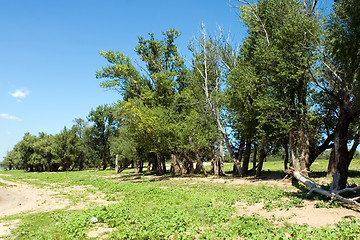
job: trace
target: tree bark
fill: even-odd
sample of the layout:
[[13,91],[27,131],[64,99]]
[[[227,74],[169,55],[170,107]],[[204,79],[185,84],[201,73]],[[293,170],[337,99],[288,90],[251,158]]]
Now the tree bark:
[[171,156],[171,172],[172,176],[176,176],[174,175],[179,174],[181,175],[182,174],[182,170],[180,164],[178,160],[178,156],[174,153],[172,153]]
[[257,145],[258,144],[254,143],[253,156],[253,170],[252,168],[253,172],[253,175],[256,175],[256,165],[257,151]]
[[308,174],[310,167],[309,154],[310,156],[309,147],[309,140],[306,132],[304,131],[300,131],[299,134],[300,135],[299,138],[300,139],[299,144],[299,154],[300,154],[299,158],[300,166],[300,170],[304,172],[304,174]]
[[200,154],[199,151],[195,151],[195,155],[197,160],[196,164],[195,173],[198,173],[203,172],[204,175],[207,176],[207,173],[205,168],[203,164],[203,154]]
[[257,167],[256,170],[256,175],[254,176],[259,177],[261,175],[262,167],[263,167],[263,163],[265,159],[267,154],[266,153],[264,148],[262,146],[260,149],[259,160],[259,162]]
[[356,151],[357,147],[359,144],[360,138],[359,140],[360,136],[358,135],[357,134],[354,138],[354,142],[349,152],[349,161],[350,163],[353,158]]
[[182,164],[182,173],[185,174],[193,174],[194,172],[194,165],[192,160],[186,153],[182,153],[181,155],[183,159]]
[[319,146],[313,147],[311,148],[310,146],[310,156],[309,162],[310,160],[310,167],[311,165],[321,153],[328,149],[333,148],[333,144],[330,144],[331,140],[332,142],[334,138],[334,133],[329,135],[328,136],[324,142]]
[[288,169],[289,157],[289,153],[288,144],[286,140],[284,143],[284,170],[286,171]]
[[248,171],[248,167],[250,159],[251,151],[251,142],[249,141],[247,141],[245,146],[245,150],[244,155],[243,165],[241,169],[241,176],[246,176],[246,175]]
[[345,188],[341,190],[335,191],[327,191],[321,188],[317,187],[317,185],[321,185],[312,179],[303,174],[299,171],[294,171],[292,174],[295,178],[309,188],[311,190],[306,194],[309,195],[314,192],[318,193],[329,198],[338,200],[348,204],[356,205],[356,206],[360,207],[360,203],[358,201],[360,198],[359,196],[352,198],[346,198],[341,196],[340,194],[347,192],[354,192],[354,193],[360,189],[360,187],[356,186],[351,188]]
[[118,172],[118,154],[116,154],[115,163],[115,174],[119,173]]
[[296,143],[296,137],[293,131],[290,131],[289,134],[289,144],[291,156],[291,159],[290,166],[296,170],[299,170],[299,162],[297,154]]
[[340,121],[335,130],[334,148],[335,152],[335,171],[333,176],[333,180],[330,187],[331,192],[337,191],[346,187],[348,175],[348,168],[350,163],[349,158],[349,152],[347,147],[348,139],[348,134],[349,122]]
[[223,141],[220,137],[219,139],[219,149],[218,162],[219,176],[221,176],[225,175],[223,163],[223,155],[224,157],[223,148]]
[[335,172],[336,167],[335,164],[335,150],[334,145],[333,147],[330,154],[329,159],[327,171],[327,176],[333,176],[333,175]]
[[158,175],[162,175],[166,173],[165,159],[163,155],[161,153],[157,152],[156,155],[156,172]]
[[243,139],[241,139],[239,145],[239,146],[234,163],[233,168],[233,173],[236,174],[240,175],[240,172],[238,172],[238,168],[240,168],[240,164],[242,160],[243,156],[244,148],[245,143]]
[[135,170],[136,168],[135,173],[137,174],[143,172],[143,161],[139,160],[136,160],[135,163]]

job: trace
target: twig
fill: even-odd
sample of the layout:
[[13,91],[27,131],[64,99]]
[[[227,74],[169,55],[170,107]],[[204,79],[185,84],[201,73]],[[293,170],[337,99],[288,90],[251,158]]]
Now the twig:
[[246,0],[236,0],[238,1],[249,6],[251,9],[254,15],[261,25],[263,30],[265,34],[266,42],[267,40],[267,45],[270,46],[270,43],[267,31],[264,24],[263,23],[261,19],[252,5]]

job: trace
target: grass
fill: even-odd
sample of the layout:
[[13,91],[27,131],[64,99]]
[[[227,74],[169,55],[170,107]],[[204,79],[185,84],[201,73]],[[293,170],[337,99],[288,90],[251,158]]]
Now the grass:
[[[332,227],[312,228],[306,225],[288,224],[285,218],[282,225],[256,215],[249,216],[245,215],[239,216],[235,214],[235,203],[240,202],[250,205],[262,202],[266,210],[286,209],[302,205],[305,192],[294,188],[282,188],[264,183],[252,185],[218,184],[214,182],[204,181],[196,177],[172,178],[167,176],[155,178],[146,173],[142,175],[136,175],[130,168],[114,179],[112,170],[50,173],[26,173],[22,171],[8,171],[0,177],[8,181],[25,182],[41,187],[51,187],[60,191],[65,187],[86,186],[86,192],[92,193],[103,192],[108,200],[117,201],[117,203],[106,206],[98,206],[80,210],[61,210],[6,217],[1,220],[21,219],[21,224],[13,231],[12,236],[18,239],[85,239],[88,232],[96,225],[90,222],[91,217],[96,217],[101,224],[113,230],[106,234],[108,239],[258,239],[356,239],[360,234],[360,221],[350,218],[343,221]],[[266,162],[264,166],[264,176],[268,178],[282,178],[282,162]],[[359,182],[359,160],[352,162],[351,180]],[[77,194],[75,191],[71,193],[62,193],[75,203],[87,197],[81,193]],[[320,162],[312,166],[316,174],[323,173],[326,169],[326,162]],[[231,164],[226,164],[226,169],[231,169]],[[321,205],[326,203],[320,201],[319,207],[327,207]]]

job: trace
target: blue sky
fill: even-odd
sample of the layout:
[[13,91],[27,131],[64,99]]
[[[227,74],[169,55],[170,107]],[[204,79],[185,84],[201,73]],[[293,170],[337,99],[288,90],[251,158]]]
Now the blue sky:
[[13,146],[22,139],[25,132],[36,135],[40,132],[51,134],[59,133],[64,126],[72,127],[74,118],[86,118],[91,109],[103,104],[112,104],[121,98],[117,93],[99,88],[99,80],[95,79],[95,71],[106,65],[106,61],[97,53],[102,50],[116,50],[135,58],[134,49],[137,43],[137,35],[145,36],[149,32],[155,32],[156,36],[170,28],[175,28],[182,32],[178,45],[183,56],[190,60],[191,56],[187,48],[190,39],[199,34],[201,23],[204,22],[210,34],[215,34],[218,25],[223,27],[225,33],[231,33],[233,42],[240,42],[245,36],[244,26],[238,21],[237,11],[229,5],[229,0],[101,0],[63,0],[59,1],[43,0],[0,0],[0,137],[0,161]]
[[25,131],[35,135],[42,131],[51,134],[56,134],[65,126],[71,127],[75,118],[86,118],[91,109],[103,104],[116,102],[120,97],[117,93],[99,88],[99,80],[95,79],[95,71],[105,65],[106,61],[97,53],[102,50],[117,50],[126,54],[133,58],[138,35],[146,36],[148,32],[155,32],[156,36],[170,28],[175,28],[182,32],[178,44],[183,55],[190,59],[190,55],[187,49],[188,41],[197,34],[203,21],[211,34],[216,32],[217,25],[222,26],[226,32],[230,31],[233,35],[234,41],[239,41],[244,37],[242,24],[238,21],[235,9],[230,7],[227,0],[175,0],[116,0],[63,0],[59,1],[39,0],[0,0],[0,71],[0,161],[13,146],[22,139]]

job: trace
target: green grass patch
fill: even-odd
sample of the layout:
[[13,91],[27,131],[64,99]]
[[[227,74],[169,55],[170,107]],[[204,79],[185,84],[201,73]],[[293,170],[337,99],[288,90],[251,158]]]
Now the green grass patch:
[[[332,227],[312,228],[305,224],[299,225],[286,223],[286,219],[278,220],[282,225],[256,215],[249,216],[245,215],[236,216],[235,202],[240,202],[250,205],[262,203],[265,210],[272,211],[279,209],[287,210],[293,207],[302,206],[306,192],[292,187],[285,188],[269,185],[265,182],[255,185],[222,184],[189,177],[179,178],[149,176],[148,173],[137,175],[131,169],[115,177],[112,170],[98,172],[94,171],[46,173],[28,173],[21,171],[7,171],[11,176],[0,176],[4,179],[17,182],[25,182],[39,186],[51,186],[59,189],[60,194],[63,187],[82,186],[86,187],[83,192],[61,192],[74,203],[86,200],[86,193],[95,194],[102,191],[108,200],[117,201],[117,203],[106,206],[99,206],[81,210],[60,210],[31,214],[11,216],[3,219],[22,219],[19,227],[13,231],[13,239],[85,239],[88,231],[98,224],[115,229],[108,233],[107,239],[257,239],[356,239],[360,234],[360,221],[350,218],[344,220]],[[282,171],[282,162],[265,162],[264,167],[264,177],[281,180],[284,175]],[[359,159],[352,162],[351,180],[359,182],[358,171]],[[323,174],[327,166],[325,161],[319,161],[312,168],[315,174]],[[316,207],[340,207],[335,203],[327,202],[319,198]],[[91,217],[97,217],[98,223],[91,223]],[[229,170],[233,165],[230,163],[225,165]]]

